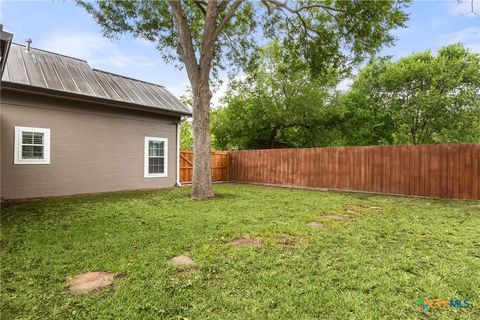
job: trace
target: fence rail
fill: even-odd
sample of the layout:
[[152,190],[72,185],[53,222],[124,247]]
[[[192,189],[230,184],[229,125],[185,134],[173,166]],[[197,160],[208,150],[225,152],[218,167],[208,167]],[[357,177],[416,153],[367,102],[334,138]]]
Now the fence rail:
[[[219,151],[211,152],[212,181],[228,181],[228,152]],[[180,150],[180,183],[185,184],[192,183],[193,173],[193,151],[189,150]]]
[[451,145],[387,146],[326,148],[255,150],[229,152],[229,181],[250,182],[297,187],[349,190],[455,199],[480,199],[480,144],[457,144]]

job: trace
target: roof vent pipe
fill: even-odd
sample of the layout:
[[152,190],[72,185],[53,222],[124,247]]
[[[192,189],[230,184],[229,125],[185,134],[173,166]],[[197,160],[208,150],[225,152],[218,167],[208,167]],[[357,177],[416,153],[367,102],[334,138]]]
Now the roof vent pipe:
[[26,44],[26,48],[25,51],[28,52],[30,51],[32,40],[30,37],[29,39],[25,40]]

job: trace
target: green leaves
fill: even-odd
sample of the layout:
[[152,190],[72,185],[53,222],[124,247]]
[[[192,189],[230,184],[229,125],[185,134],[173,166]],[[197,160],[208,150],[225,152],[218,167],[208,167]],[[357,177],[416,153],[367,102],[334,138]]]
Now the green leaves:
[[[229,67],[234,72],[239,69],[247,69],[251,63],[257,49],[267,41],[276,40],[289,49],[289,54],[293,60],[300,59],[307,62],[309,71],[313,77],[327,73],[348,72],[352,66],[359,63],[369,56],[376,53],[382,45],[392,43],[393,38],[389,33],[391,29],[403,26],[407,16],[403,11],[410,1],[325,1],[309,0],[280,2],[267,0],[262,2],[258,1],[246,1],[233,11],[234,15],[211,45],[215,46],[214,60],[212,62],[214,76],[222,69]],[[154,42],[165,60],[184,63],[176,53],[179,40],[178,26],[174,23],[172,10],[167,1],[130,0],[126,1],[110,0],[92,2],[81,0],[76,0],[77,4],[86,9],[103,29],[105,35],[109,37],[117,37],[127,33]],[[199,60],[202,46],[206,43],[204,31],[207,6],[191,0],[181,1],[181,7],[187,19],[196,56]],[[217,26],[233,8],[233,1],[229,1],[216,18]]]
[[286,146],[299,147],[349,145],[448,143],[478,143],[480,139],[480,57],[458,44],[443,47],[436,55],[429,51],[414,54],[394,62],[386,58],[373,60],[361,70],[347,93],[332,94],[339,76],[334,72],[312,77],[306,72],[308,61],[292,60],[288,49],[275,41],[265,49],[257,63],[257,69],[249,73],[247,78],[231,85],[225,100],[226,107],[214,113],[213,132],[217,138],[218,148],[237,149],[282,147]]
[[183,121],[180,126],[180,147],[181,149],[185,149],[192,150],[193,148],[193,129],[191,123],[187,121]]
[[470,52],[459,43],[441,48],[436,56],[429,51],[413,54],[396,62],[384,59],[373,61],[360,72],[344,101],[351,113],[349,121],[355,123],[360,116],[365,121],[358,126],[373,126],[384,121],[385,125],[374,130],[382,129],[377,135],[365,136],[357,143],[364,144],[376,144],[381,143],[380,137],[387,143],[412,144],[460,142],[478,142],[480,138],[479,118],[480,114],[480,56]]
[[336,78],[324,74],[320,79],[312,79],[305,71],[305,62],[290,59],[289,50],[274,41],[263,50],[257,63],[257,68],[251,71],[244,80],[231,83],[224,102],[227,106],[214,112],[212,130],[216,140],[217,148],[224,149],[267,148],[283,146],[314,146],[321,140],[316,137],[324,129],[326,122],[330,120],[330,109],[325,107],[328,95],[327,90],[336,84]]

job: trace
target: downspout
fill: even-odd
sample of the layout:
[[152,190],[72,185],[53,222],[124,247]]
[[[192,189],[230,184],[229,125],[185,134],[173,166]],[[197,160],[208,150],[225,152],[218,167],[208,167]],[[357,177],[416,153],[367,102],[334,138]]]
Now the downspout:
[[179,187],[181,186],[180,179],[180,125],[184,120],[182,117],[176,124],[176,139],[177,143],[176,148],[177,153],[176,156],[177,161],[176,168],[176,186]]

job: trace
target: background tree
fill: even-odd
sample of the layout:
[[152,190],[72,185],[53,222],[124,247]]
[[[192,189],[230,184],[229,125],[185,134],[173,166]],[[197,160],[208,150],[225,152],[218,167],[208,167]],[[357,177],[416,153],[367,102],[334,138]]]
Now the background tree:
[[182,149],[186,149],[191,150],[193,147],[193,131],[191,123],[187,120],[183,120],[180,126],[180,148]]
[[313,77],[306,71],[307,67],[303,61],[294,61],[289,57],[288,50],[277,42],[272,42],[263,49],[259,56],[255,69],[250,70],[245,79],[231,82],[222,102],[225,106],[213,112],[212,132],[216,139],[216,147],[223,150],[240,149],[257,149],[287,147],[310,147],[334,144],[334,140],[336,136],[335,109],[328,107],[331,93],[338,81],[338,76],[336,68]]
[[346,110],[343,130],[349,143],[355,145],[390,144],[423,144],[427,143],[480,142],[480,55],[470,52],[459,43],[441,48],[436,56],[430,51],[414,54],[394,62],[388,59],[380,59],[370,62],[356,77],[350,91],[337,101]]
[[378,51],[382,44],[390,43],[393,39],[388,31],[403,24],[407,17],[402,11],[407,1],[357,1],[313,0],[291,1],[262,0],[258,2],[241,0],[213,0],[127,1],[109,0],[92,3],[82,0],[76,1],[95,17],[107,36],[113,37],[127,32],[155,43],[166,61],[176,60],[185,67],[192,88],[193,102],[194,170],[193,174],[192,197],[205,198],[213,196],[211,185],[210,144],[209,124],[210,126],[211,75],[216,76],[220,68],[230,65],[243,66],[256,47],[264,38],[277,39],[285,43],[293,56],[300,56],[310,63],[310,69],[317,74],[341,65],[347,69]]

